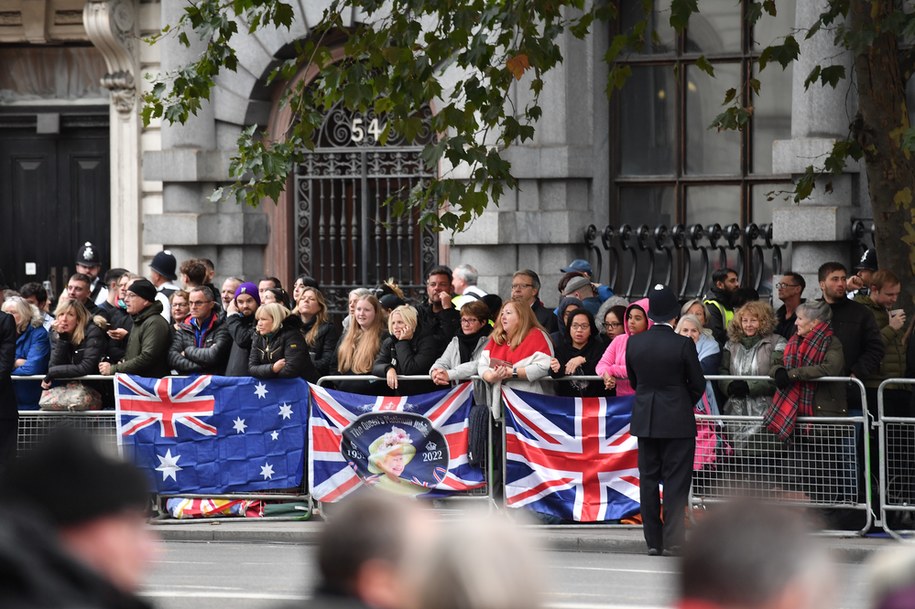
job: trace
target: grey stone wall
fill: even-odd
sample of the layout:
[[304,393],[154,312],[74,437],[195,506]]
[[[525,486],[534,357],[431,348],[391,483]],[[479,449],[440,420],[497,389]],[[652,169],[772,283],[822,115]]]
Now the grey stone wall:
[[[539,122],[534,140],[506,150],[513,172],[520,180],[520,189],[508,192],[488,209],[467,232],[455,236],[449,258],[451,266],[467,262],[479,270],[481,288],[505,297],[510,293],[511,275],[518,269],[529,268],[538,272],[542,282],[541,297],[547,305],[557,305],[559,297],[556,286],[562,274],[559,270],[575,258],[585,258],[584,231],[589,224],[605,225],[608,220],[610,144],[609,109],[605,91],[607,68],[602,58],[609,40],[600,27],[597,32],[586,40],[578,40],[568,34],[561,42],[564,62],[545,78],[546,84],[541,101],[544,116]],[[525,96],[516,91],[516,105],[524,105]]]
[[[837,138],[844,137],[857,108],[855,89],[846,82],[835,89],[814,84],[805,90],[803,82],[814,66],[821,62],[845,64],[847,73],[851,74],[852,54],[833,44],[833,33],[822,31],[807,41],[798,36],[801,47],[800,56],[794,67],[792,88],[791,139],[773,142],[773,172],[798,176],[808,165],[821,163]],[[860,204],[867,190],[862,183],[864,174],[856,164],[850,164],[843,175],[819,181],[811,197],[798,205],[788,205],[774,211],[773,230],[775,242],[792,242],[792,259],[786,267],[805,276],[808,285],[803,296],[810,298],[820,296],[816,271],[823,262],[836,260],[848,265],[852,259],[851,219],[868,213],[866,207]],[[795,25],[801,32],[805,31],[827,4],[827,0],[797,2]],[[831,192],[824,187],[827,181],[831,183]]]

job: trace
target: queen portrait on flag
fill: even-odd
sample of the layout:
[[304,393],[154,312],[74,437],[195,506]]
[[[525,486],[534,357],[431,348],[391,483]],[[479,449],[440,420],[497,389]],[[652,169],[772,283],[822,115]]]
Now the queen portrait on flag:
[[406,467],[416,454],[416,450],[408,433],[402,428],[392,426],[391,430],[375,439],[369,446],[368,469],[374,476],[365,481],[379,489],[391,492],[408,495],[415,495],[429,490],[411,483],[401,477]]

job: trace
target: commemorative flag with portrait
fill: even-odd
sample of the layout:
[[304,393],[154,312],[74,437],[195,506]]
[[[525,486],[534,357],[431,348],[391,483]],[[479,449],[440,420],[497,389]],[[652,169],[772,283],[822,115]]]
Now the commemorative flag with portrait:
[[358,488],[367,485],[397,494],[436,496],[485,487],[482,470],[468,463],[469,418],[472,394],[472,383],[463,383],[452,389],[408,396],[371,396],[332,390],[314,385],[310,386],[312,402],[309,420],[309,478],[311,495],[316,500],[329,503],[338,501]]
[[629,434],[629,427],[634,396],[613,398],[548,396],[516,390],[503,386],[506,444],[505,500],[509,507],[524,508],[576,522],[599,522],[624,518],[639,512],[639,485],[637,439]]
[[118,374],[116,381],[116,414],[118,425],[118,440],[126,455],[149,474],[152,490],[160,494],[250,492],[301,487],[304,473],[307,403],[307,384],[300,379],[262,380],[246,377],[195,376],[154,379]]

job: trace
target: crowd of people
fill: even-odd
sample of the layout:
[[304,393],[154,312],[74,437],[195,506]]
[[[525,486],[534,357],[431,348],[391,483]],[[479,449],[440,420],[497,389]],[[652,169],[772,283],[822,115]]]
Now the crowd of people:
[[[540,275],[527,268],[514,273],[507,298],[485,292],[477,285],[478,273],[471,265],[433,267],[427,274],[423,301],[410,303],[394,280],[350,292],[346,318],[336,324],[318,282],[307,276],[297,277],[289,294],[277,277],[262,277],[256,282],[230,276],[217,289],[213,263],[202,258],[178,262],[168,249],[153,257],[145,277],[117,267],[102,273],[96,249],[89,242],[77,253],[76,270],[52,312],[45,288],[35,282],[5,291],[1,310],[12,318],[14,347],[12,375],[41,375],[44,380],[13,383],[16,401],[6,400],[0,418],[8,427],[17,410],[73,403],[94,407],[111,405],[110,383],[65,383],[60,380],[87,375],[125,373],[155,378],[170,374],[209,374],[266,378],[302,378],[311,382],[333,374],[341,390],[378,395],[420,393],[476,376],[476,401],[487,405],[501,382],[526,391],[575,396],[632,395],[627,369],[629,339],[653,327],[647,298],[629,302],[592,280],[590,263],[576,259],[562,270],[555,310],[543,305]],[[875,407],[876,388],[885,377],[912,376],[915,364],[904,311],[894,308],[902,282],[890,271],[877,269],[875,256],[868,254],[850,278],[843,264],[829,261],[819,268],[820,301],[805,301],[801,296],[806,286],[802,275],[788,271],[776,285],[782,306],[776,311],[752,290],[740,288],[736,270],[716,269],[708,297],[682,302],[675,331],[693,340],[705,374],[764,377],[768,380],[733,379],[709,384],[695,408],[698,413],[766,416],[767,427],[782,440],[790,436],[797,416],[841,416],[863,407],[855,387],[811,383],[821,376],[856,376],[868,386],[868,406]],[[886,393],[888,413],[907,415],[913,411],[907,386]],[[7,446],[16,432],[3,429],[0,439]],[[426,380],[400,380],[407,375],[425,376]],[[590,378],[554,381],[569,376]]]

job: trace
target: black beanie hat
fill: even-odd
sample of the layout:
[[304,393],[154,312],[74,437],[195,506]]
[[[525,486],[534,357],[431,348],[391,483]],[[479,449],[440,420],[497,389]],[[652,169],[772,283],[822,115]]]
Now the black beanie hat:
[[151,302],[155,302],[157,291],[154,285],[148,280],[144,278],[141,278],[134,281],[128,286],[127,291],[131,292],[137,296]]
[[102,453],[87,434],[71,429],[63,428],[52,433],[37,447],[12,464],[0,481],[0,502],[36,511],[59,529],[87,522],[104,516],[117,514],[131,508],[143,510],[148,506],[149,486],[143,473],[133,465]]

